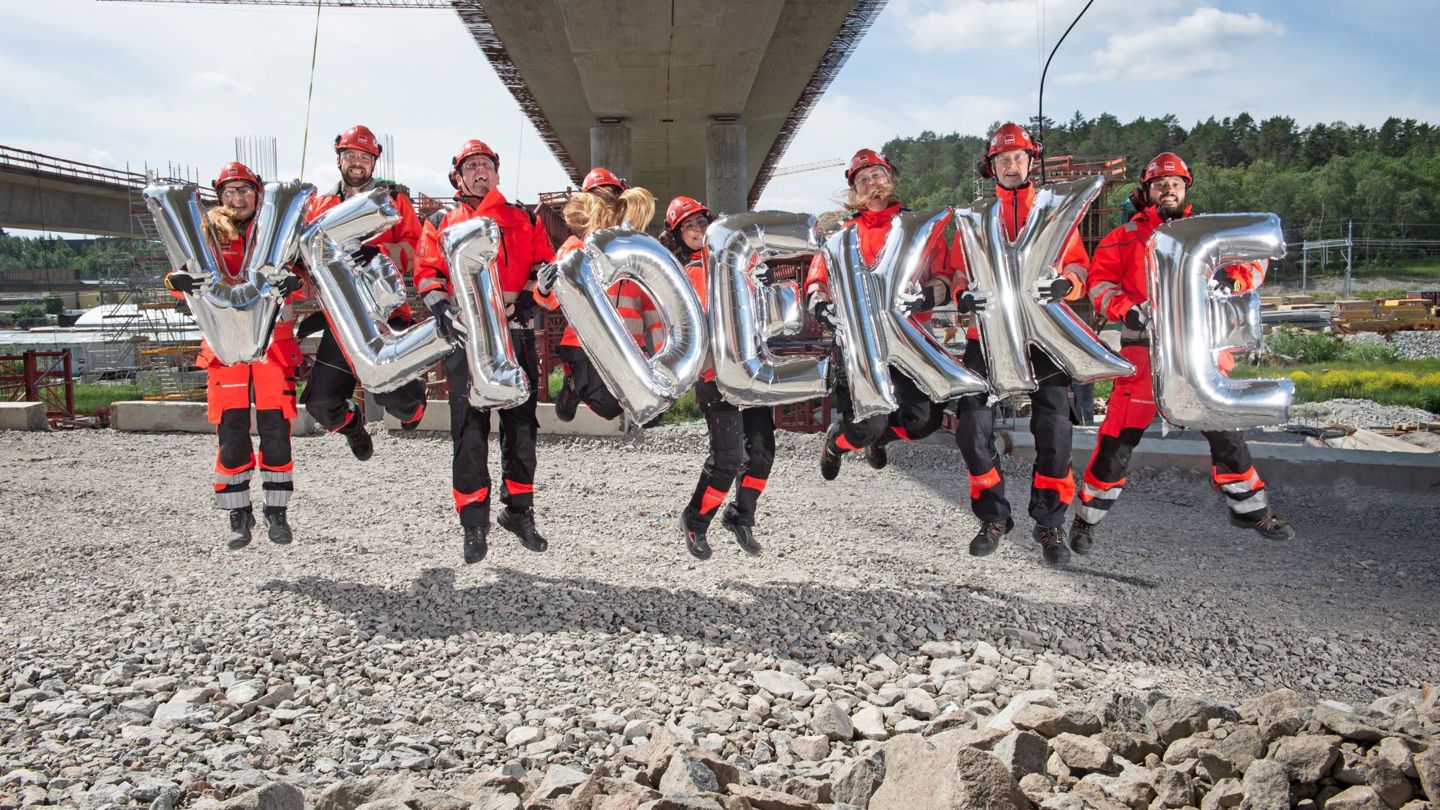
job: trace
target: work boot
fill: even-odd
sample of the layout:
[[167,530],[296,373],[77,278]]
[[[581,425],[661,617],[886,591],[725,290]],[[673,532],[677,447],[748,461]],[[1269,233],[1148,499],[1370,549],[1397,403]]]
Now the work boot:
[[255,522],[252,507],[241,508],[229,510],[229,517],[230,533],[227,539],[227,546],[231,549],[239,549],[245,547],[251,542],[252,532]]
[[563,422],[572,422],[577,413],[579,402],[579,396],[572,377],[569,373],[564,373],[562,381],[562,385],[555,402],[555,412],[556,418]]
[[498,525],[516,535],[524,547],[533,552],[544,552],[548,547],[548,541],[540,535],[535,525],[532,509],[516,511],[506,507],[497,521]]
[[271,542],[277,544],[290,544],[293,540],[293,534],[287,520],[287,512],[285,507],[264,507],[264,515],[268,530],[268,537]]
[[487,526],[464,527],[463,555],[465,564],[474,564],[483,560],[487,552]]
[[352,453],[356,459],[363,462],[368,460],[373,456],[374,448],[372,438],[363,425],[356,425],[354,432],[346,432],[346,438]]
[[728,506],[722,517],[722,525],[734,534],[738,544],[748,555],[757,556],[762,553],[762,547],[754,538],[752,527],[739,522],[738,517]]
[[418,427],[422,420],[425,412],[426,406],[422,403],[413,416],[412,421],[405,421],[401,422],[401,429],[408,432],[414,431]]
[[874,443],[869,446],[867,450],[867,462],[872,469],[879,470],[884,469],[888,463],[888,452],[886,448],[887,441],[883,439],[877,439]]
[[820,459],[820,466],[822,477],[829,482],[837,478],[841,467],[842,455],[837,443],[841,430],[840,422],[832,422],[827,431]]
[[708,560],[713,555],[706,536],[708,530],[704,527],[696,528],[691,519],[687,508],[681,515],[681,526],[687,549],[691,555],[701,560]]
[[989,555],[995,551],[1001,538],[1013,528],[1013,519],[1008,518],[1004,523],[983,521],[980,529],[971,541],[969,547],[969,555],[978,557]]
[[1282,541],[1292,540],[1296,535],[1288,520],[1280,519],[1267,509],[1263,516],[1257,520],[1250,520],[1230,512],[1229,517],[1231,525],[1245,529],[1253,529],[1266,538],[1271,540]]
[[1069,534],[1069,542],[1071,550],[1076,554],[1085,555],[1089,553],[1096,536],[1097,524],[1092,524],[1085,521],[1077,515],[1073,519]]
[[1055,565],[1065,565],[1071,560],[1071,553],[1066,544],[1066,534],[1063,528],[1057,527],[1049,527],[1037,525],[1034,529],[1032,535],[1042,546],[1042,559],[1046,564]]

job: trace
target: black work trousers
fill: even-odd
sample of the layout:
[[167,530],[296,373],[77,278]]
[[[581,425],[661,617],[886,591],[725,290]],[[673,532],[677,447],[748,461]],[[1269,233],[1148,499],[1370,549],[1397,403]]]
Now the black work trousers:
[[[447,355],[445,367],[448,382],[453,451],[452,466],[452,486],[456,508],[463,527],[488,526],[491,480],[488,465],[488,440],[490,432],[490,410],[476,409],[469,404],[468,395],[470,380],[467,357],[461,349]],[[536,461],[538,365],[534,333],[527,329],[512,329],[510,334],[515,353],[530,385],[531,395],[525,402],[512,408],[499,409],[499,421],[502,480],[501,501],[514,512],[532,509]]]
[[[1030,428],[1035,441],[1036,458],[1033,470],[1029,514],[1042,527],[1061,528],[1075,491],[1072,469],[1072,433],[1070,395],[1071,378],[1044,351],[1032,348],[1029,355],[1040,387],[1030,394],[1032,403]],[[957,400],[958,423],[954,438],[969,469],[969,487],[972,510],[984,522],[1009,523],[1011,515],[1010,505],[1005,496],[1003,477],[998,466],[998,455],[994,448],[994,406],[990,404],[988,393],[964,396]],[[968,369],[988,379],[988,367],[978,340],[969,340],[963,358]]]

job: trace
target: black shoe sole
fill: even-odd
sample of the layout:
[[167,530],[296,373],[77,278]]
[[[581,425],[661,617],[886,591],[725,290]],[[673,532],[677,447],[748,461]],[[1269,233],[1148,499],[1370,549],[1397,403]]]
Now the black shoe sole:
[[1042,562],[1047,565],[1058,566],[1062,566],[1068,564],[1071,560],[1068,548],[1063,555],[1058,555],[1056,559],[1053,559],[1042,551]]
[[287,545],[293,542],[293,534],[286,534],[278,537],[273,533],[269,533],[269,539],[272,544],[281,545]]
[[877,459],[873,448],[867,452],[867,463],[872,469],[881,470],[888,466],[888,451],[882,450]]
[[698,538],[692,533],[688,531],[685,534],[687,551],[694,557],[700,560],[709,560],[712,556],[712,550],[706,541]]
[[979,544],[972,542],[969,547],[969,552],[970,556],[979,557],[989,556],[995,552],[998,548],[998,541],[992,544]]
[[226,546],[228,550],[238,550],[247,547],[251,542],[250,537],[242,540],[228,540]]
[[497,525],[515,535],[519,540],[522,546],[528,550],[537,553],[542,553],[548,549],[548,541],[537,534],[536,541],[532,542],[519,528],[514,526],[507,520],[506,515],[502,513],[501,517],[497,521]]
[[761,556],[763,551],[763,547],[753,540],[753,536],[748,544],[742,539],[742,535],[737,524],[728,521],[722,520],[722,526],[734,535],[737,543],[744,552],[752,556]]
[[1239,518],[1232,512],[1229,516],[1229,522],[1233,527],[1255,531],[1266,539],[1278,542],[1293,540],[1296,534],[1292,526],[1287,524],[1281,527],[1281,531],[1276,533],[1263,531],[1254,523]]

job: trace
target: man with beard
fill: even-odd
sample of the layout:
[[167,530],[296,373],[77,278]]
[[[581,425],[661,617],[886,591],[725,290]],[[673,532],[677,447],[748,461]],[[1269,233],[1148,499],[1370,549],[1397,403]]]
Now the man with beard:
[[[1070,377],[1044,351],[1032,347],[1029,356],[1039,387],[1030,394],[1032,406],[1030,424],[1036,451],[1028,512],[1036,523],[1032,536],[1041,544],[1043,562],[1063,565],[1071,556],[1065,544],[1064,519],[1076,488],[1071,467]],[[957,399],[957,427],[954,438],[965,459],[969,474],[969,493],[973,511],[983,524],[969,545],[969,554],[982,557],[995,551],[1001,538],[1014,527],[994,444],[994,413],[989,394],[976,394]],[[1002,220],[1006,237],[1013,241],[1025,225],[1036,191],[1029,174],[1042,149],[1020,125],[1006,122],[993,133],[985,156],[978,162],[981,175],[996,179],[995,193],[1003,208]],[[1059,259],[1058,276],[1041,294],[1045,301],[1078,299],[1083,293],[1089,260],[1076,232],[1071,230]],[[978,375],[989,376],[977,329],[970,328],[963,363]],[[986,304],[985,297],[964,289],[956,298],[957,311],[963,315],[981,310]],[[963,267],[963,253],[957,246],[957,265]]]
[[[1071,548],[1082,555],[1091,551],[1097,527],[1122,493],[1131,454],[1156,416],[1147,327],[1150,321],[1146,257],[1149,238],[1165,222],[1193,215],[1192,207],[1185,202],[1193,177],[1185,162],[1177,154],[1165,152],[1148,162],[1132,200],[1139,211],[1124,225],[1108,234],[1096,248],[1089,293],[1097,311],[1122,324],[1120,353],[1136,367],[1136,374],[1116,380],[1093,455],[1081,481],[1080,502],[1069,535]],[[1242,434],[1237,431],[1201,431],[1211,448],[1213,483],[1225,494],[1231,525],[1252,530],[1271,540],[1289,540],[1296,534],[1288,521],[1276,517],[1269,509],[1265,485],[1256,472]],[[1222,284],[1237,293],[1249,292],[1262,284],[1268,263],[1263,260],[1221,268]],[[1227,351],[1219,361],[1226,372],[1234,364]]]
[[[832,481],[838,476],[844,454],[866,448],[869,466],[882,470],[888,462],[887,444],[896,440],[916,441],[932,434],[941,424],[944,403],[935,403],[903,370],[891,368],[891,377],[898,408],[894,412],[856,421],[848,382],[843,376],[836,381],[834,397],[840,417],[828,429],[820,460],[822,478]],[[884,245],[894,217],[904,209],[897,193],[898,169],[872,149],[861,149],[853,156],[845,175],[848,187],[845,203],[856,214],[843,225],[856,227],[862,260],[872,266]],[[950,281],[953,274],[947,250],[933,250],[932,264],[920,278],[920,289],[910,307],[912,321],[926,329],[932,309],[950,295]],[[815,256],[808,271],[805,288],[810,310],[820,322],[834,328],[834,303],[829,287],[828,267],[822,254]]]
[[[422,229],[406,190],[390,181],[377,181],[373,175],[382,148],[369,128],[357,124],[335,138],[335,150],[342,181],[331,191],[312,197],[304,215],[308,223],[356,194],[365,194],[378,186],[387,189],[401,218],[397,223],[360,248],[352,258],[356,264],[366,264],[381,252],[388,256],[403,276],[410,274]],[[302,399],[308,412],[323,429],[344,435],[355,457],[363,462],[373,456],[373,442],[365,426],[363,410],[352,399],[358,380],[332,329],[325,328],[325,313],[313,313],[301,322],[299,333],[301,339],[317,330],[324,330]],[[392,391],[374,393],[375,401],[399,420],[405,430],[413,430],[423,417],[426,401],[426,380],[416,379]],[[404,302],[388,319],[391,328],[404,329],[415,323],[409,304]]]

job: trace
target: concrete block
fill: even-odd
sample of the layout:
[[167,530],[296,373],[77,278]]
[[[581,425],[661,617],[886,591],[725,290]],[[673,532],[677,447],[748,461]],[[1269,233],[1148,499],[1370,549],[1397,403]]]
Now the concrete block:
[[[623,415],[613,420],[606,420],[596,416],[585,404],[580,406],[574,420],[568,423],[561,421],[554,416],[554,405],[549,403],[539,403],[537,411],[538,430],[540,434],[598,436],[622,436],[626,433],[627,417]],[[448,400],[429,400],[418,430],[448,432],[450,428],[450,413]],[[387,413],[384,417],[384,428],[394,431],[401,430],[399,420]],[[492,429],[499,428],[492,413]]]
[[44,431],[49,429],[48,421],[46,415],[45,404],[38,402],[6,402],[0,404],[0,430]]
[[[114,402],[111,407],[111,429],[129,432],[171,432],[214,433],[216,427],[208,421],[206,415],[206,403],[200,402],[141,401]],[[302,410],[292,421],[292,435],[307,435],[315,430],[315,424],[309,415]],[[251,414],[252,434],[256,423],[253,408]]]

